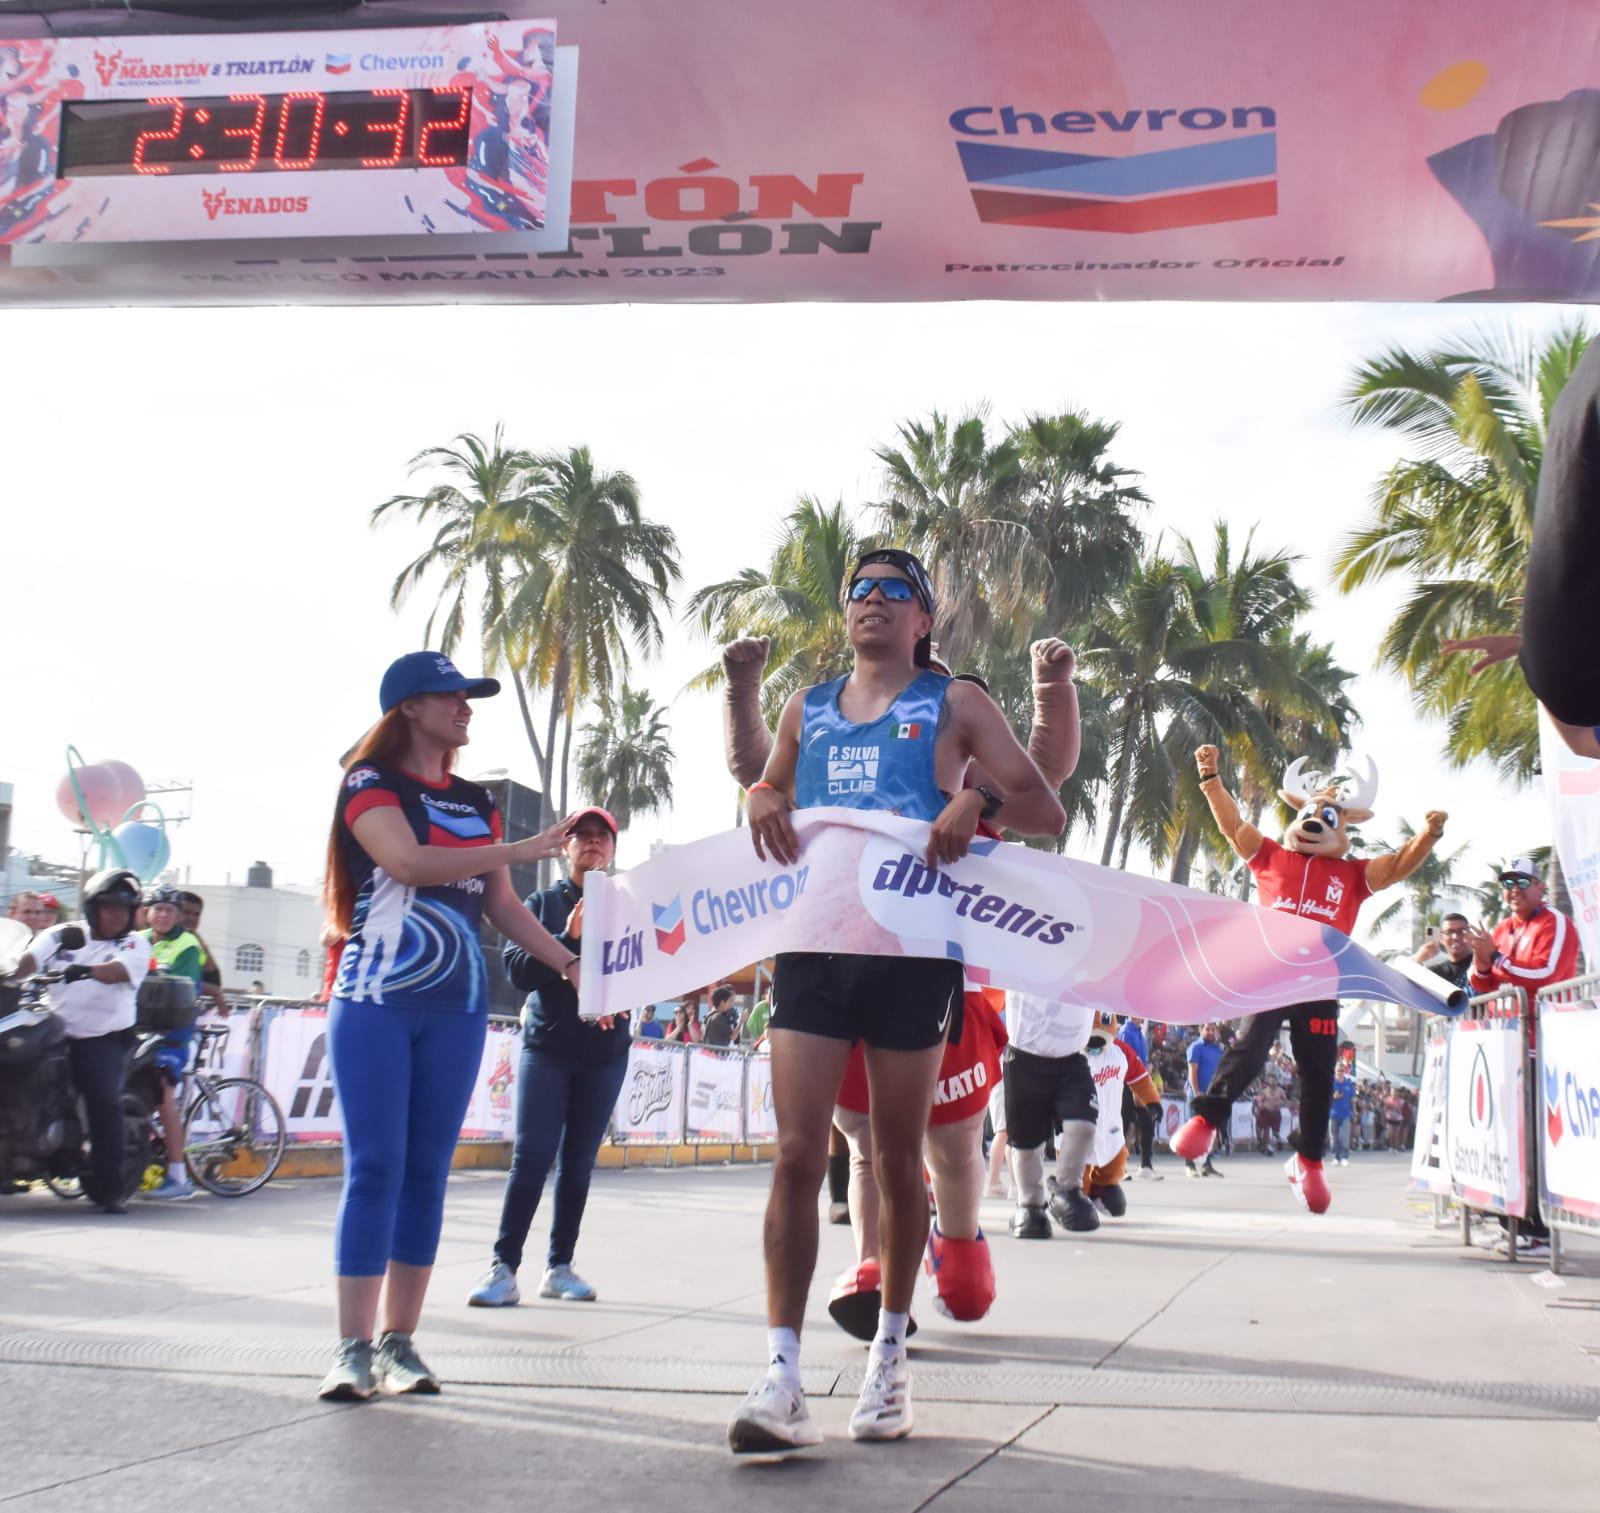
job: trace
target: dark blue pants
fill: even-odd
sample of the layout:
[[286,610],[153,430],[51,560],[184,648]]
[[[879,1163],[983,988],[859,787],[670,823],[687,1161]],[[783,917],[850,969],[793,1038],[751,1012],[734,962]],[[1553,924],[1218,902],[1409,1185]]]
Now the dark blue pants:
[[87,1116],[90,1151],[88,1169],[82,1180],[82,1188],[91,1202],[102,1203],[120,1200],[123,1195],[125,1150],[125,1130],[121,1097],[133,1031],[125,1030],[68,1042],[69,1063],[74,1086],[83,1099]]
[[579,1233],[595,1161],[626,1072],[626,1054],[600,1065],[589,1065],[525,1045],[520,1064],[516,1139],[494,1255],[514,1271],[520,1267],[527,1237],[552,1165],[557,1169],[547,1266],[570,1265]]

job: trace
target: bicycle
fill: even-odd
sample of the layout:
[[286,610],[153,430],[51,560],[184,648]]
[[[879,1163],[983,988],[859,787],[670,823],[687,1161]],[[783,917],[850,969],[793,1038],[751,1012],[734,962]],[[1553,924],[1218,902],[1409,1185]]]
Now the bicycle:
[[184,1116],[184,1153],[186,1166],[194,1181],[216,1196],[239,1198],[255,1191],[270,1181],[280,1165],[287,1142],[287,1129],[279,1104],[261,1082],[246,1076],[213,1076],[220,1068],[230,1030],[225,1026],[210,1025],[197,1028],[199,1044],[189,1080],[195,1092]]

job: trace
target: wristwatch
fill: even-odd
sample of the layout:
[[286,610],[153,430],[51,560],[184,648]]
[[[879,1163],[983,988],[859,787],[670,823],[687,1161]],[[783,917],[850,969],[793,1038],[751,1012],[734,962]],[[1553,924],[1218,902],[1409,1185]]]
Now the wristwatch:
[[974,788],[984,799],[984,805],[980,813],[980,818],[985,821],[992,820],[1006,801],[1004,795],[980,784]]

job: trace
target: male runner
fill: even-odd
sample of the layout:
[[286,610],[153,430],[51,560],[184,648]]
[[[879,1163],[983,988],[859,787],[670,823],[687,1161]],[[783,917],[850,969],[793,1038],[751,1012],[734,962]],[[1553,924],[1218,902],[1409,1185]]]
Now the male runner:
[[[729,1444],[736,1453],[787,1451],[820,1442],[801,1392],[798,1338],[818,1249],[816,1194],[824,1174],[835,1096],[854,1041],[865,1041],[875,1167],[883,1207],[883,1308],[850,1433],[856,1439],[901,1438],[912,1426],[905,1344],[908,1312],[929,1223],[921,1153],[940,1060],[962,996],[962,968],[954,960],[786,952],[776,960],[770,1040],[778,1147],[764,1229],[769,1319],[769,1368],[730,1424]],[[1025,834],[1057,833],[1065,823],[1064,810],[992,700],[978,688],[929,671],[934,595],[926,571],[911,553],[886,549],[863,555],[846,589],[845,626],[856,660],[851,674],[789,698],[763,779],[748,792],[747,817],[757,854],[792,866],[800,851],[790,818],[792,809],[830,805],[887,811],[930,822],[929,866],[964,857],[981,818]],[[970,761],[980,761],[999,789],[961,789]]]

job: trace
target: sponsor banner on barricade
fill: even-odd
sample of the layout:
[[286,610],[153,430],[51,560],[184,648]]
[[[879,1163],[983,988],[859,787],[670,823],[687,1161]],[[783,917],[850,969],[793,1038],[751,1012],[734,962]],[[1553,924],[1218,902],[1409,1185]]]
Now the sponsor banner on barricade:
[[522,1038],[520,1025],[491,1022],[488,1028],[479,1073],[463,1124],[461,1138],[465,1140],[514,1140],[516,1127],[516,1081],[519,1069]]
[[1600,1001],[1592,999],[1574,1003],[1539,1002],[1539,1166],[1542,1206],[1600,1222]]
[[208,1050],[206,1069],[216,1076],[245,1077],[255,1075],[252,1067],[251,1022],[257,1007],[253,1004],[230,1004],[225,1011],[207,1010],[197,1022],[197,1028],[222,1028],[228,1031],[219,1054],[214,1048]]
[[1457,1022],[1449,1039],[1446,1075],[1447,1091],[1445,1133],[1454,1193],[1473,1208],[1520,1218],[1527,1215],[1524,1036],[1520,1020],[1468,1021]]
[[1585,958],[1591,963],[1600,963],[1600,762],[1573,752],[1557,734],[1547,714],[1540,709],[1541,760],[1547,801],[1550,809],[1555,846],[1566,880],[1571,904],[1570,913],[1576,924]]
[[332,1140],[342,1138],[342,1118],[337,1103],[327,1051],[328,1008],[321,1004],[269,1005],[264,1006],[265,1021],[261,1079],[283,1112],[288,1138],[299,1141]]
[[961,960],[973,981],[1174,1024],[1233,1018],[1315,999],[1374,998],[1433,1013],[1445,1010],[1443,979],[1415,980],[1381,962],[1328,923],[1010,844],[978,839],[964,860],[935,871],[926,867],[929,825],[881,812],[818,808],[793,815],[802,858],[791,868],[757,858],[744,828],[666,850],[619,877],[586,874],[580,1009],[589,1019],[684,994],[750,961],[797,949]]
[[745,1063],[746,1068],[744,1100],[745,1113],[744,1142],[751,1145],[763,1145],[775,1143],[777,1136],[777,1127],[772,1097],[771,1062],[769,1054],[761,1053],[748,1056]]
[[685,1106],[685,1048],[663,1045],[659,1042],[635,1040],[630,1046],[628,1064],[615,1108],[612,1138],[616,1144],[677,1144],[683,1137]]
[[1159,1142],[1170,1146],[1171,1140],[1186,1121],[1187,1115],[1187,1106],[1185,1100],[1163,1096],[1161,1100],[1159,1117],[1156,1134]]
[[744,1056],[737,1051],[693,1045],[687,1052],[684,1138],[690,1143],[739,1143],[743,1132],[744,1112]]
[[1419,1089],[1411,1175],[1413,1188],[1439,1195],[1451,1195],[1454,1190],[1446,1131],[1448,1035],[1436,1035],[1428,1042]]

